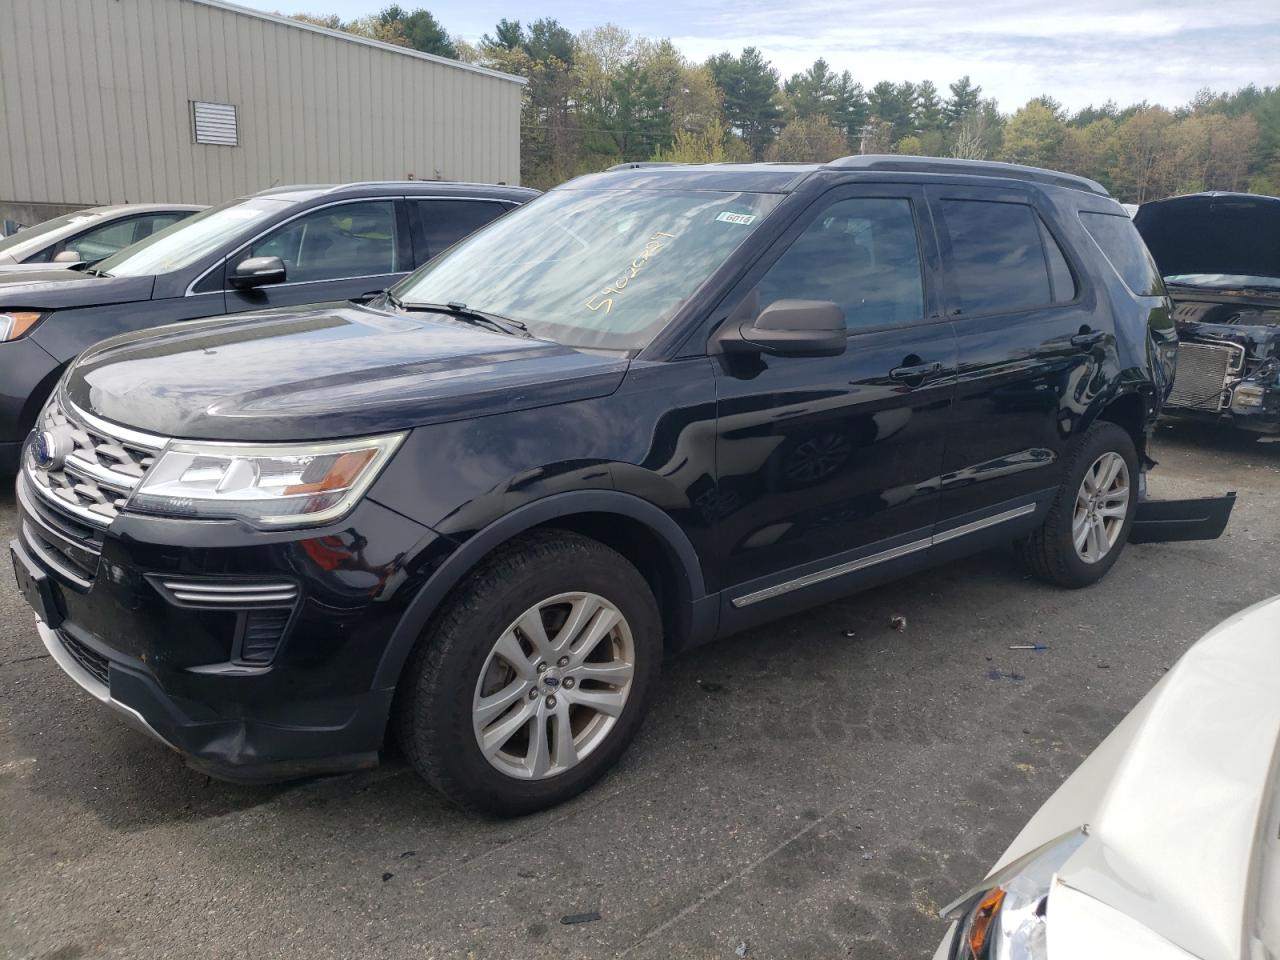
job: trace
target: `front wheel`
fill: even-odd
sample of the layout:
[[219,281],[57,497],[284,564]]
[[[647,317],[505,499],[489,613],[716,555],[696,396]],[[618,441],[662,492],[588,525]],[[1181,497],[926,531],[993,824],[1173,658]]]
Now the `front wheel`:
[[1062,587],[1079,588],[1099,581],[1116,561],[1126,543],[1136,510],[1139,477],[1136,450],[1129,433],[1114,423],[1097,422],[1082,435],[1068,455],[1064,475],[1043,526],[1014,547],[1023,565],[1036,577]]
[[513,542],[474,571],[447,602],[407,666],[397,705],[396,734],[409,760],[431,784],[457,803],[503,816],[521,815],[559,803],[586,788],[612,765],[638,729],[660,667],[662,640],[657,606],[646,580],[624,557],[598,542],[568,532],[544,531]]

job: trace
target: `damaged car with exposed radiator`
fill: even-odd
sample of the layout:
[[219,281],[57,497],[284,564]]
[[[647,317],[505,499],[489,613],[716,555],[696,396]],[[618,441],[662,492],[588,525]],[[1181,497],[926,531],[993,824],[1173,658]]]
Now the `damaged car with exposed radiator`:
[[1176,380],[1163,412],[1172,417],[1220,423],[1259,435],[1280,435],[1280,197],[1216,192],[1175,197],[1141,205],[1133,220],[1157,263],[1174,303],[1174,316],[1180,343]]

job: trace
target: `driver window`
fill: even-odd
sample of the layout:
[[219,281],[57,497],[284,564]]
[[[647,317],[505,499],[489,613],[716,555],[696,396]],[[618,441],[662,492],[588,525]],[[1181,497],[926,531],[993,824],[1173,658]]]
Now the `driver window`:
[[925,313],[920,258],[911,201],[897,198],[852,198],[836,202],[822,212],[770,268],[759,284],[761,309],[779,299],[803,299],[833,301],[843,309],[849,330],[920,321]]
[[323,208],[293,220],[255,243],[241,258],[268,256],[278,256],[285,264],[288,282],[303,282],[400,273],[394,200],[358,202]]

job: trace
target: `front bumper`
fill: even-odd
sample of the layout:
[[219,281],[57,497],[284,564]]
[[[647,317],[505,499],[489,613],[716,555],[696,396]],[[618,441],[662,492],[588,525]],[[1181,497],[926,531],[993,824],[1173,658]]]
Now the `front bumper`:
[[[92,540],[75,541],[78,528],[34,492],[22,474],[18,482],[19,532],[12,545],[16,559],[43,581],[44,599],[37,603],[39,636],[55,660],[80,686],[136,728],[180,752],[191,766],[224,780],[266,781],[373,766],[382,745],[394,690],[374,680],[381,657],[417,583],[403,565],[436,535],[371,501],[362,502],[338,527],[265,534],[234,523],[180,521],[120,515],[104,531],[91,531]],[[214,610],[203,596],[193,600],[169,587],[173,582],[204,584],[221,591],[264,581],[292,583],[297,591],[288,609],[270,611],[276,634],[265,655],[250,645],[264,635],[261,626],[250,628],[258,608],[237,609],[219,595]]]

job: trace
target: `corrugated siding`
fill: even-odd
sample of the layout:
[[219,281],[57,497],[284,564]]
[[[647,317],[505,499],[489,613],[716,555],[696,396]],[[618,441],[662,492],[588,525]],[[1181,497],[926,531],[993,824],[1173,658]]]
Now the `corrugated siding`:
[[[9,162],[0,164],[0,202],[100,203],[162,201],[211,203],[274,185],[415,177],[519,183],[519,83],[345,40],[189,0],[1,0],[8,24],[0,26],[0,132]],[[192,101],[234,104],[238,121],[239,147],[193,143]]]

